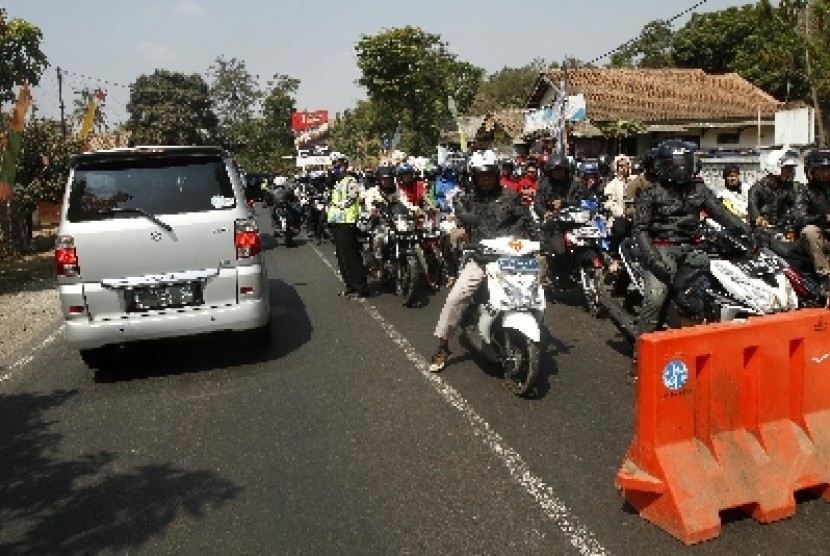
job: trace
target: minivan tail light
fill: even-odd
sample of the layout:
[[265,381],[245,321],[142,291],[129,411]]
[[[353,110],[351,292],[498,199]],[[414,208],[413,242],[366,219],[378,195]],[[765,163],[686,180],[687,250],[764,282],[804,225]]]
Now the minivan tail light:
[[235,222],[235,242],[237,259],[249,258],[255,256],[261,252],[261,237],[255,222],[251,219],[242,219]]
[[75,277],[80,275],[79,261],[74,243],[74,238],[71,236],[59,236],[56,241],[55,256],[56,272],[58,276]]

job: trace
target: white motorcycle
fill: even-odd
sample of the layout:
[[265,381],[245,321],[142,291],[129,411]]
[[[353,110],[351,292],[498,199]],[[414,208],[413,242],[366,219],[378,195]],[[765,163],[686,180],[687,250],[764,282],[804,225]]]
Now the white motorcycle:
[[500,365],[508,388],[516,395],[526,395],[532,390],[539,373],[541,329],[545,307],[545,297],[541,281],[541,269],[536,255],[540,252],[540,242],[501,236],[495,239],[483,240],[478,248],[465,252],[465,257],[471,257],[483,264],[486,276],[482,285],[473,296],[473,301],[464,314],[461,324],[461,333],[474,350],[489,360]]

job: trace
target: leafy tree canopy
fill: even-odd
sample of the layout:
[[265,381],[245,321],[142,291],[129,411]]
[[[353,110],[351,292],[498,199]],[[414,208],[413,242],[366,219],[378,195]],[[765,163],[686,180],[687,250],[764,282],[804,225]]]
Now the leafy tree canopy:
[[22,19],[13,19],[7,22],[5,9],[0,8],[0,103],[13,101],[15,97],[15,86],[25,81],[33,86],[38,84],[42,74],[48,66],[47,58],[41,50],[42,32],[38,27]]
[[126,107],[129,117],[126,128],[132,132],[134,142],[138,144],[195,145],[212,144],[216,135],[218,119],[211,108],[208,85],[199,74],[186,75],[165,70],[157,70],[151,75],[142,75],[132,84],[130,100]]
[[459,61],[439,35],[427,33],[417,27],[407,26],[383,31],[374,36],[362,35],[355,47],[358,67],[362,74],[357,83],[366,88],[369,97],[385,114],[387,132],[391,132],[400,121],[402,128],[401,148],[413,154],[430,154],[439,140],[441,120],[448,114],[447,100],[450,95],[455,98],[459,111],[464,113],[473,101],[484,71],[466,62]]

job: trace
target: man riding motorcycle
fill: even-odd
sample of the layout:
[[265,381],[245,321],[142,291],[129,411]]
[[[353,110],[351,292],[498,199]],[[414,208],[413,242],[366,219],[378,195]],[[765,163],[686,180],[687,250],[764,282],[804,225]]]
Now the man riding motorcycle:
[[[679,140],[669,140],[660,144],[656,150],[654,163],[658,181],[642,191],[636,199],[633,235],[642,253],[645,270],[644,283],[644,296],[636,327],[637,336],[655,330],[662,320],[671,286],[681,265],[704,268],[709,264],[706,255],[694,248],[693,243],[699,227],[701,210],[705,210],[712,219],[731,230],[747,233],[750,229],[745,223],[728,211],[707,186],[696,177],[696,163],[693,145]],[[636,343],[631,377],[636,370]]]
[[[533,209],[543,223],[548,223],[553,219],[557,210],[561,208],[567,200],[570,189],[572,185],[570,177],[570,164],[564,154],[551,156],[544,165],[545,173],[538,185],[533,205]],[[554,227],[542,235],[542,251],[550,254],[552,259],[550,264],[546,265],[560,281],[564,281],[567,273],[567,262],[565,258],[566,248],[563,230],[559,227]]]
[[772,153],[763,164],[763,169],[767,175],[752,186],[748,193],[748,218],[751,225],[762,228],[772,227],[779,228],[784,227],[787,223],[787,219],[791,217],[794,206],[797,186],[793,181],[794,171],[798,163],[797,156],[794,152],[785,151],[781,153]]
[[374,278],[380,278],[380,264],[387,235],[384,229],[378,225],[384,209],[393,205],[399,203],[414,211],[416,207],[410,203],[407,197],[400,191],[395,182],[393,169],[388,166],[379,166],[376,171],[376,175],[378,182],[376,186],[370,188],[365,192],[363,200],[364,204],[364,209],[370,216],[375,225],[372,237],[372,250],[374,258],[371,267],[371,273]]
[[827,254],[830,250],[830,242],[827,238],[827,231],[830,224],[830,148],[823,147],[811,150],[804,158],[808,183],[797,190],[794,213],[796,226],[799,230],[799,247],[810,256],[816,272],[822,280],[822,294],[830,297],[830,265]]
[[[470,160],[473,188],[469,193],[456,197],[455,216],[469,231],[471,244],[478,244],[481,240],[510,235],[529,237],[531,222],[527,209],[522,205],[519,194],[499,185],[499,168],[495,154],[490,150],[474,153]],[[438,347],[431,359],[430,372],[440,372],[451,354],[448,346],[449,338],[459,324],[463,314],[473,295],[485,277],[484,267],[471,257],[463,267],[447,298],[435,330],[435,335],[438,339]]]

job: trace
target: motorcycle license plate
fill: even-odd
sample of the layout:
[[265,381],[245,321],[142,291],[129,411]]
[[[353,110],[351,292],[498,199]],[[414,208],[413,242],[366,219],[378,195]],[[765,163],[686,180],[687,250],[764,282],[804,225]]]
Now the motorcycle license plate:
[[186,282],[186,283],[141,287],[126,290],[128,312],[133,312],[192,306],[203,304],[202,286],[201,282]]
[[498,263],[500,270],[518,273],[534,273],[539,271],[539,261],[534,257],[503,257],[498,259]]

